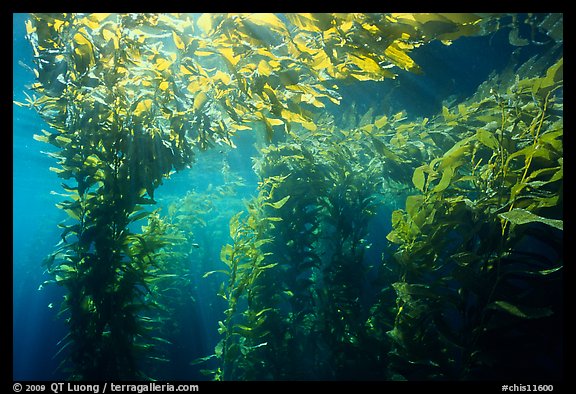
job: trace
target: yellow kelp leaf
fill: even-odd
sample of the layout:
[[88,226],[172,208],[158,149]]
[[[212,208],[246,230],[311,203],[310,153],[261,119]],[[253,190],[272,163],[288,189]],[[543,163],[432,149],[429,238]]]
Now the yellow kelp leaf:
[[188,84],[187,89],[191,93],[195,94],[200,91],[207,91],[208,81],[203,78],[195,78]]
[[60,29],[65,22],[64,20],[60,20],[56,19],[55,21],[54,19],[54,30],[59,31],[60,31]]
[[172,63],[171,61],[163,58],[158,58],[156,61],[156,70],[159,71],[163,71],[167,69]]
[[308,13],[286,13],[285,15],[291,24],[295,25],[300,30],[308,31],[313,32],[319,32],[322,30],[319,26],[319,22],[312,14]]
[[143,112],[150,111],[152,107],[152,103],[153,103],[152,99],[145,99],[138,102],[138,103],[133,113],[134,116],[140,116]]
[[393,23],[397,23],[400,21],[401,23],[405,23],[414,24],[416,21],[414,17],[414,14],[410,13],[391,13],[387,15],[386,16],[386,20]]
[[108,29],[103,29],[102,28],[101,33],[106,42],[113,40],[114,47],[115,49],[119,49],[119,45],[118,38],[115,32],[112,31]]
[[180,65],[180,72],[185,75],[191,75],[193,74],[191,70],[190,72],[190,69],[183,65]]
[[312,122],[306,119],[306,118],[299,114],[285,109],[282,109],[281,114],[283,118],[290,122],[293,122],[300,123],[302,126],[311,131],[315,131],[317,130],[317,126]]
[[112,13],[93,13],[87,16],[87,18],[91,21],[98,24],[101,24],[102,21],[108,18],[111,14]]
[[34,134],[33,137],[33,139],[41,142],[49,143],[49,140],[47,136],[46,135],[42,136],[43,135]]
[[240,58],[239,56],[237,57],[234,56],[234,52],[232,47],[228,47],[226,48],[224,47],[219,49],[220,54],[233,66],[236,66]]
[[255,24],[269,27],[274,30],[282,32],[286,32],[286,28],[284,24],[275,14],[271,13],[253,13],[245,16],[244,18]]
[[36,31],[36,27],[33,26],[31,21],[30,20],[26,20],[25,22],[26,32],[28,35]]
[[240,124],[232,123],[230,126],[230,127],[233,131],[244,130],[252,130],[252,127]]
[[80,46],[82,46],[86,45],[91,47],[92,45],[90,41],[82,34],[80,33],[76,33],[73,38],[74,42]]
[[445,121],[449,121],[454,120],[457,118],[457,115],[453,114],[450,113],[449,109],[445,106],[443,106],[442,109],[442,114],[444,118]]
[[72,141],[69,137],[61,136],[63,135],[59,135],[55,137],[55,140],[63,144],[68,144]]
[[259,75],[264,76],[269,76],[272,74],[273,70],[268,63],[264,60],[260,60],[260,61],[258,64],[257,71]]
[[314,69],[324,69],[332,66],[332,64],[330,59],[324,51],[317,51],[313,56],[313,60],[311,64],[309,65]]
[[395,65],[405,70],[413,72],[420,73],[421,71],[418,65],[403,51],[399,49],[395,43],[388,46],[384,52],[384,55]]
[[[85,17],[78,20],[77,23],[87,27],[93,30],[97,29],[99,26],[100,25],[96,22],[94,22],[90,21],[87,17]],[[61,23],[58,24],[61,25]]]
[[374,125],[379,129],[385,126],[388,122],[388,117],[385,115],[375,120]]
[[79,32],[74,35],[73,39],[76,45],[74,49],[76,70],[77,69],[79,73],[83,73],[95,62],[92,43],[81,33]]
[[89,156],[88,156],[84,162],[84,166],[96,166],[100,164],[101,162],[100,158],[97,155],[93,154]]
[[196,111],[200,110],[205,104],[207,102],[208,98],[207,94],[203,92],[199,92],[195,97],[194,100],[193,109]]
[[263,204],[266,206],[270,206],[275,209],[279,209],[283,207],[288,200],[290,199],[290,195],[289,195],[274,203],[269,203],[267,202]]
[[368,31],[372,34],[376,35],[377,34],[381,34],[381,32],[379,28],[375,25],[367,23],[362,23],[362,27],[367,31]]
[[221,81],[223,84],[228,85],[230,84],[231,80],[231,79],[230,75],[219,70],[214,74],[213,79],[215,81]]
[[324,103],[323,103],[317,99],[315,95],[306,93],[308,94],[303,94],[301,97],[302,101],[313,105],[318,108],[323,108],[325,107]]
[[267,122],[268,121],[270,125],[275,126],[279,126],[284,124],[284,121],[280,119],[272,118],[267,118]]
[[372,124],[367,124],[359,128],[359,130],[369,133],[371,133],[374,129],[374,125]]
[[377,62],[373,59],[367,56],[351,54],[349,54],[348,59],[354,64],[359,67],[362,71],[375,74],[379,74],[381,72],[381,68]]
[[563,148],[563,139],[562,141],[563,133],[563,126],[559,130],[548,131],[540,136],[539,143],[544,144],[548,144],[553,149],[557,151],[561,152]]
[[164,90],[163,91],[167,90],[169,86],[169,82],[165,81],[161,82],[159,86],[160,90]]
[[312,43],[309,36],[302,33],[298,33],[293,39],[292,41],[296,46],[297,49],[301,52],[303,52],[312,55],[316,54],[319,50],[320,49],[311,47]]
[[203,13],[197,20],[197,26],[202,30],[203,30],[206,35],[210,35],[214,33],[214,29],[217,23],[216,24],[218,16],[218,15],[213,14],[209,13]]
[[76,220],[80,220],[79,211],[80,210],[64,209],[65,212],[72,218]]
[[[438,169],[443,170],[450,167],[455,168],[460,166],[465,162],[469,160],[469,155],[471,148],[470,142],[475,138],[475,134],[459,141],[451,148],[440,158],[434,159],[433,161],[434,163],[437,159],[440,163]],[[431,162],[431,167],[433,167]]]
[[185,49],[185,45],[182,39],[177,35],[175,31],[172,31],[172,37],[175,44],[178,49],[183,50]]
[[[222,262],[226,263],[227,265],[231,266],[232,261],[231,260],[234,253],[234,249],[233,248],[230,244],[226,244],[221,250],[220,254],[220,258]],[[233,233],[231,230],[231,234]],[[234,234],[235,236],[235,231]]]

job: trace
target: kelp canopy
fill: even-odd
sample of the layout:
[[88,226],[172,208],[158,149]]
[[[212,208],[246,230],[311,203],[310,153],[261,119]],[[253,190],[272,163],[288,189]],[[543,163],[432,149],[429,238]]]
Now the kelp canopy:
[[[172,173],[192,166],[198,153],[220,144],[235,148],[234,137],[239,130],[253,130],[264,139],[253,168],[260,180],[256,197],[230,221],[230,242],[221,249],[222,270],[199,273],[197,278],[220,275],[222,285],[214,290],[228,306],[217,328],[222,337],[213,354],[195,361],[217,361],[218,366],[209,372],[216,379],[475,379],[522,375],[520,371],[539,370],[541,376],[558,376],[554,363],[560,348],[562,255],[563,105],[562,14],[448,14],[261,14],[32,14],[25,28],[34,53],[36,81],[27,102],[51,127],[33,138],[57,146],[55,172],[62,178],[66,199],[57,205],[71,217],[62,227],[61,242],[45,263],[55,282],[68,290],[62,309],[71,330],[63,342],[72,379],[148,379],[141,354],[156,362],[167,356],[154,354],[171,343],[164,338],[166,316],[173,319],[175,298],[162,296],[168,287],[183,290],[191,281],[182,281],[191,253],[180,253],[178,248],[191,249],[201,210],[191,195],[166,217],[143,208],[155,202],[155,191]],[[446,106],[434,118],[410,119],[403,113],[334,118],[327,109],[341,103],[337,81],[382,81],[403,72],[423,72],[409,54],[417,48],[438,40],[446,45],[461,37],[485,35],[506,28],[512,45],[549,45],[549,60],[533,58],[506,76],[493,76],[469,100]],[[370,221],[392,192],[405,196],[405,207],[391,213],[392,232],[370,234]],[[390,253],[383,253],[377,266],[365,267],[364,256],[375,236],[388,241]],[[148,218],[140,233],[133,224]],[[535,251],[528,246],[535,240],[543,246]],[[179,309],[190,298],[178,296]]]

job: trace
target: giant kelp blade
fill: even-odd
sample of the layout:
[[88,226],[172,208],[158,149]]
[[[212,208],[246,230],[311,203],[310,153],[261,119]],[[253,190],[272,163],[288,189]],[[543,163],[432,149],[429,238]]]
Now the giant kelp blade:
[[498,214],[498,216],[516,225],[521,225],[533,222],[539,222],[558,229],[563,231],[563,220],[555,219],[551,219],[542,217],[524,209],[520,208],[515,208],[510,211]]

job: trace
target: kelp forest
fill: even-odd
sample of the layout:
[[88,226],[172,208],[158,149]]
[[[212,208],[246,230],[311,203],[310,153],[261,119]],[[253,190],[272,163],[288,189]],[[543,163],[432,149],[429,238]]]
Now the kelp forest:
[[[431,13],[141,14],[29,14],[25,20],[26,40],[34,62],[23,65],[35,80],[15,106],[33,109],[43,121],[29,136],[52,147],[46,154],[61,188],[53,192],[66,219],[49,225],[58,229],[59,241],[36,269],[50,277],[42,286],[58,286],[64,295],[53,308],[55,319],[65,322],[67,332],[57,345],[58,370],[69,380],[215,380],[219,381],[304,380],[434,381],[555,380],[563,378],[563,14]],[[502,36],[513,53],[503,55],[505,66],[482,79],[469,93],[453,94],[425,114],[403,108],[395,98],[412,96],[408,83],[433,72],[419,59],[437,49],[476,39],[490,40]],[[179,179],[179,193],[162,193],[174,179]]]

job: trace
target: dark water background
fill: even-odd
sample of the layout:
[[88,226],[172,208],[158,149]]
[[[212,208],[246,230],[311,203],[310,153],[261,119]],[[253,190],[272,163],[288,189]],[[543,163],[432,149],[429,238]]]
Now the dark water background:
[[[61,192],[60,179],[48,168],[55,165],[54,160],[42,153],[54,149],[50,145],[34,140],[32,136],[48,126],[31,110],[13,105],[13,380],[62,380],[66,376],[56,368],[62,359],[54,356],[58,350],[57,344],[67,333],[66,323],[57,314],[64,292],[56,285],[41,286],[44,281],[50,279],[41,264],[60,239],[60,229],[56,226],[67,216],[53,205],[63,199],[51,191]],[[379,113],[393,113],[405,109],[409,116],[430,116],[440,112],[443,100],[450,99],[462,100],[470,96],[492,71],[501,71],[512,58],[515,48],[508,43],[507,30],[486,37],[460,38],[448,47],[438,42],[415,49],[411,55],[424,71],[424,76],[400,72],[397,79],[353,84],[339,83],[343,103],[332,111],[343,111],[354,102],[360,116],[373,105]],[[211,282],[199,283],[195,294],[196,302],[181,314],[182,324],[190,329],[189,335],[182,336],[180,345],[172,356],[176,361],[165,372],[170,379],[198,380],[207,378],[198,373],[199,366],[189,366],[190,359],[211,354],[219,338],[217,321],[222,319],[225,305],[218,298]],[[179,196],[183,196],[191,189],[201,192],[224,182],[218,166],[207,165],[200,153],[196,167],[178,174],[167,180],[155,193],[160,206]],[[257,154],[252,134],[238,134],[235,142],[239,149],[225,153],[227,163],[246,183],[229,202],[241,207],[240,202],[256,193],[257,179],[252,170],[252,157]],[[24,101],[25,85],[33,82],[33,74],[18,63],[32,64],[32,51],[25,39],[25,14],[13,14],[13,100]],[[400,198],[383,207],[370,225],[372,248],[365,258],[372,263],[379,262],[390,226],[390,214],[404,200]],[[218,243],[224,244],[229,241],[226,235],[212,240],[209,233],[197,235],[213,242],[213,250],[219,250]],[[221,227],[218,234],[227,234],[227,218],[221,218],[212,224]],[[537,47],[518,52],[513,56],[528,58]],[[217,253],[213,259],[213,269],[221,269]]]

